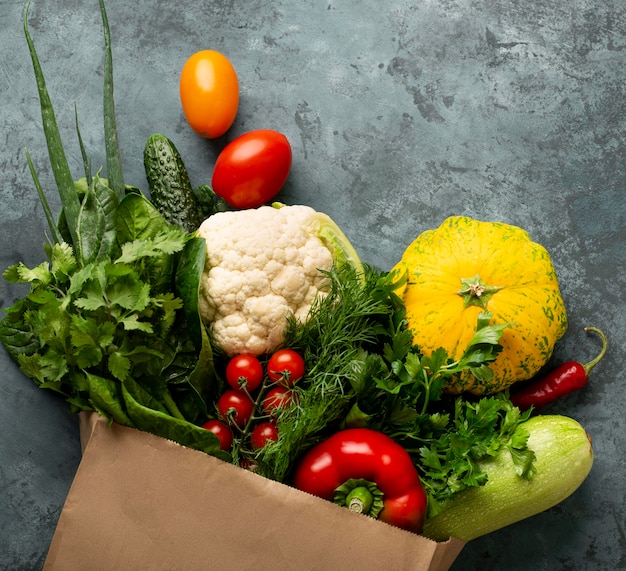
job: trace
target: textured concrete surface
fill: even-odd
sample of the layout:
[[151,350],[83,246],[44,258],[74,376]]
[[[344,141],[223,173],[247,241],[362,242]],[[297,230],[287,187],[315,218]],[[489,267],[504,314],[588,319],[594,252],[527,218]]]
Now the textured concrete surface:
[[[624,389],[625,297],[626,4],[621,0],[500,0],[493,2],[466,0],[292,2],[288,0],[136,2],[108,1],[113,41],[118,121],[127,182],[146,188],[141,155],[147,136],[160,131],[174,139],[196,184],[209,181],[214,157],[228,139],[254,128],[274,128],[287,134],[294,148],[294,169],[280,198],[287,203],[305,203],[328,213],[345,229],[365,261],[388,270],[420,231],[436,226],[449,214],[463,214],[520,225],[551,251],[570,315],[570,329],[556,350],[555,361],[591,358],[598,345],[581,330],[586,325],[602,326],[610,336],[611,348],[586,390],[551,407],[548,412],[569,414],[584,424],[593,438],[596,457],[591,475],[574,495],[554,509],[466,545],[454,570],[626,570],[626,398]],[[76,421],[53,395],[36,389],[1,351],[0,360],[0,569],[27,570],[40,568],[80,456]],[[30,265],[42,261],[45,221],[30,179],[23,150],[28,147],[44,184],[52,188],[32,71],[21,27],[23,2],[0,0],[0,134],[0,267],[22,260]],[[34,0],[30,20],[74,173],[81,175],[81,162],[74,127],[74,104],[78,109],[82,134],[95,166],[104,162],[101,121],[102,39],[97,1]],[[210,142],[197,138],[185,123],[178,100],[177,77],[186,56],[203,47],[224,51],[233,61],[241,81],[241,105],[236,124],[223,140]],[[0,282],[0,303],[8,306],[22,291]]]

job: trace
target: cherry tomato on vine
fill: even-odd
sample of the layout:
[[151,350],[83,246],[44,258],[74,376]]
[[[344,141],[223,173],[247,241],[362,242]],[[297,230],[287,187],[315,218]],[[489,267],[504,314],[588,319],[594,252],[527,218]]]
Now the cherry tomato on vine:
[[231,358],[228,363],[226,369],[226,379],[229,385],[234,389],[241,389],[245,386],[248,391],[253,391],[261,385],[264,376],[263,367],[257,357],[251,354],[244,353]]
[[229,426],[228,426],[222,421],[215,419],[210,419],[202,425],[202,427],[214,433],[218,438],[220,442],[220,449],[226,451],[231,449],[233,441],[233,434]]
[[264,447],[269,441],[278,441],[278,431],[274,423],[270,422],[262,422],[255,427],[252,432],[250,438],[251,447],[254,451]]
[[296,382],[304,376],[305,370],[305,364],[303,358],[295,351],[291,349],[282,349],[272,354],[267,364],[267,368],[268,376],[271,381],[289,386],[293,386]]
[[240,462],[240,467],[249,471],[254,472],[256,471],[257,467],[257,465],[255,461],[249,458],[243,458]]
[[274,130],[262,129],[248,132],[231,141],[219,154],[215,164],[212,179],[212,187],[215,193],[222,198],[231,206],[237,208],[256,208],[270,201],[281,190],[287,179],[292,163],[292,152],[288,139],[282,134]]
[[286,408],[295,402],[296,396],[294,392],[286,387],[278,386],[269,390],[263,400],[262,406],[264,414],[269,415],[273,414],[275,411]]
[[197,134],[206,138],[215,138],[221,136],[230,128],[237,114],[239,99],[239,88],[237,76],[233,66],[226,56],[214,50],[203,50],[195,53],[187,60],[182,69],[179,85],[181,104],[188,123]]
[[226,390],[219,399],[217,403],[217,409],[226,422],[242,427],[246,424],[253,414],[254,408],[254,403],[246,393],[238,390]]

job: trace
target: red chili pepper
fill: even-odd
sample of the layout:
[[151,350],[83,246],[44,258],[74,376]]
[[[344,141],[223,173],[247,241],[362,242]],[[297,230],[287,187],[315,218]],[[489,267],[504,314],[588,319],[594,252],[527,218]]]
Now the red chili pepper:
[[398,527],[419,533],[425,520],[427,505],[427,497],[420,481],[418,473],[406,449],[384,434],[367,428],[352,428],[338,432],[309,451],[296,469],[294,484],[296,488],[347,507],[351,510],[369,515]]
[[593,327],[585,327],[586,332],[593,332],[599,335],[602,341],[602,348],[599,354],[591,361],[585,364],[573,361],[564,363],[543,377],[515,392],[509,396],[513,404],[524,410],[531,407],[540,408],[564,396],[582,388],[586,385],[589,379],[589,374],[592,369],[605,355],[608,345],[606,336],[600,329]]

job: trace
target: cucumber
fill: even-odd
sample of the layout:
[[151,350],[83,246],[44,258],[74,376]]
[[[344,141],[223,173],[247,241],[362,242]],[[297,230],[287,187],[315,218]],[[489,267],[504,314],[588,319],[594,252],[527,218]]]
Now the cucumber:
[[188,174],[181,157],[173,142],[162,134],[153,134],[146,143],[144,150],[144,164],[152,202],[162,215],[169,223],[182,227],[188,232],[195,232],[202,221],[199,208],[190,182]]
[[421,534],[436,541],[444,541],[451,537],[456,537],[466,542],[504,527],[553,507],[572,494],[584,481],[591,469],[593,461],[593,451],[590,437],[579,423],[571,418],[559,415],[539,415],[529,419],[523,425],[529,433],[528,447],[536,453],[535,467],[537,471],[529,481],[517,476],[508,450],[503,449],[495,457],[481,464],[488,476],[488,482],[482,487],[465,489],[446,503],[442,512],[427,521]]

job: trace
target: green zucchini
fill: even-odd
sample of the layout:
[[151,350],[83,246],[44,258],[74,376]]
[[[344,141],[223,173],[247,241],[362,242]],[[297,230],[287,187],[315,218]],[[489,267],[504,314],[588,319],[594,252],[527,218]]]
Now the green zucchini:
[[502,449],[494,458],[484,462],[481,466],[489,476],[485,486],[463,490],[444,505],[444,509],[436,516],[426,521],[422,534],[436,541],[444,541],[451,537],[469,541],[551,508],[572,494],[584,481],[591,469],[593,461],[593,451],[590,437],[578,422],[568,417],[557,415],[539,415],[529,419],[523,425],[529,433],[528,447],[534,451],[536,472],[529,481],[516,475],[509,451]]
[[202,220],[196,198],[191,185],[188,174],[181,157],[173,142],[162,134],[153,134],[146,143],[144,150],[144,164],[152,202],[167,221],[172,224],[180,226],[188,232],[196,232]]

